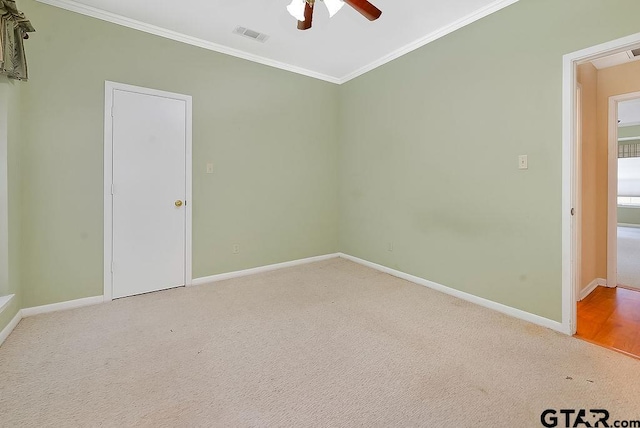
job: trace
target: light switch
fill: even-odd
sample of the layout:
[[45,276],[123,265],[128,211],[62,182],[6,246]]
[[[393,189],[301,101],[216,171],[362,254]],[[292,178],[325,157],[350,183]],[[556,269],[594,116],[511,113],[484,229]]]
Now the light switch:
[[206,173],[209,174],[213,174],[214,170],[214,168],[213,163],[207,163],[206,166]]
[[519,165],[519,169],[524,170],[528,169],[528,156],[526,155],[520,155],[518,158]]

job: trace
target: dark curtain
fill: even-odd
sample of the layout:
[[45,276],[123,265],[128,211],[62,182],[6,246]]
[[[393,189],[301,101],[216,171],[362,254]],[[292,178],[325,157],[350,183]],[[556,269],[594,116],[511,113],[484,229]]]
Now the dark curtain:
[[28,76],[26,59],[24,49],[24,40],[28,38],[27,33],[36,31],[23,13],[18,10],[14,0],[0,0],[0,73],[14,79],[27,80]]

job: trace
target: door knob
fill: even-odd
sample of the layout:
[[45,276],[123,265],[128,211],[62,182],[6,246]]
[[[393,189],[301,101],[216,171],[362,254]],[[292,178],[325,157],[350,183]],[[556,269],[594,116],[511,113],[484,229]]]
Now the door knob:
[[178,201],[175,201],[175,206],[177,207],[181,207],[183,204],[184,203],[180,200],[176,200]]

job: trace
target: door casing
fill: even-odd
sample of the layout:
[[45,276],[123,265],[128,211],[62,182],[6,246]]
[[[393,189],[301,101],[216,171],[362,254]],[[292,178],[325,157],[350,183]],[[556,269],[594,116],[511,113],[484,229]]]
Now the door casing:
[[185,141],[186,148],[185,159],[186,206],[185,243],[185,285],[189,287],[192,283],[192,209],[193,205],[192,196],[192,96],[129,85],[106,80],[105,85],[104,136],[104,252],[104,301],[111,301],[113,297],[112,283],[113,239],[113,201],[112,197],[113,169],[113,119],[112,115],[113,101],[113,94],[115,90],[119,90],[141,94],[181,100],[186,103],[186,118]]
[[[579,209],[578,183],[580,163],[578,159],[577,140],[577,76],[576,69],[577,65],[594,59],[628,50],[640,44],[640,32],[629,36],[567,54],[563,56],[563,104],[562,172],[562,318],[560,331],[572,335],[576,333],[577,325],[577,291],[580,265],[577,247],[580,238],[575,216],[570,215],[572,208]],[[617,149],[615,169],[617,185]],[[613,173],[610,167],[609,174]],[[608,182],[611,183],[611,175]]]

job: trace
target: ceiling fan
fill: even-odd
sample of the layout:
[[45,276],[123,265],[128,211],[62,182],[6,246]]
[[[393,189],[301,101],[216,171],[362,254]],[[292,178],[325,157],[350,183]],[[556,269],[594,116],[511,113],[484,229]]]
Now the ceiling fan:
[[[378,19],[382,13],[378,8],[366,0],[321,0],[327,8],[331,17],[336,13],[347,3],[365,17],[371,21]],[[315,0],[292,0],[287,9],[290,14],[298,20],[297,28],[300,30],[309,30],[312,26],[312,22]]]

